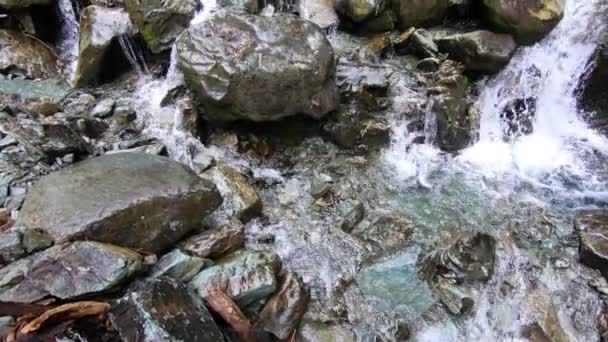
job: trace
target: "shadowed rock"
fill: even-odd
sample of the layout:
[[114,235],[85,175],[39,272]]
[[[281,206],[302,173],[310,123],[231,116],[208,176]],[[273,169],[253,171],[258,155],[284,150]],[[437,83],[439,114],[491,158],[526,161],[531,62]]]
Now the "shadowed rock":
[[608,211],[604,210],[585,210],[577,213],[575,219],[575,228],[580,238],[579,256],[582,262],[588,266],[600,270],[603,276],[608,280]]
[[56,55],[50,48],[36,38],[11,30],[0,30],[0,70],[7,72],[24,75],[31,78],[50,78],[57,75]]

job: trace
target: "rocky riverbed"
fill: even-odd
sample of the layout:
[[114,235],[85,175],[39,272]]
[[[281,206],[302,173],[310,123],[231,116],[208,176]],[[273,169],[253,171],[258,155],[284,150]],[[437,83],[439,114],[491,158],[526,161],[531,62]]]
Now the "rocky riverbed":
[[608,152],[606,96],[608,6],[601,0],[525,0],[519,1],[415,0],[200,1],[196,0],[0,0],[0,333],[6,341],[530,341],[535,342],[608,341]]

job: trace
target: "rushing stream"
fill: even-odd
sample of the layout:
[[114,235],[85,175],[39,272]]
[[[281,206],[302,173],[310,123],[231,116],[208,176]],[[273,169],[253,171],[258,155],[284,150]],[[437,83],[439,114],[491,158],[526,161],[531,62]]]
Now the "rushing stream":
[[[394,114],[393,143],[377,156],[369,158],[365,167],[355,167],[335,179],[343,193],[349,193],[351,199],[333,209],[315,207],[309,194],[312,179],[327,172],[336,161],[358,165],[358,159],[343,156],[340,151],[315,137],[293,151],[297,163],[287,171],[276,160],[254,161],[226,149],[206,146],[182,128],[183,122],[178,104],[161,108],[161,100],[168,91],[182,82],[173,51],[168,75],[160,80],[143,73],[132,100],[146,134],[159,139],[166,145],[171,158],[190,165],[197,153],[207,153],[238,168],[251,170],[256,180],[270,183],[262,192],[267,220],[253,220],[247,227],[247,247],[272,250],[280,256],[286,267],[301,274],[312,292],[310,320],[331,316],[335,306],[346,305],[350,322],[361,323],[353,328],[363,337],[371,330],[386,329],[386,319],[403,318],[414,322],[415,339],[421,341],[526,341],[521,332],[537,315],[529,298],[532,283],[546,291],[557,308],[561,324],[574,341],[597,341],[598,331],[595,320],[601,307],[599,298],[587,285],[583,270],[576,263],[576,249],[569,245],[573,212],[578,208],[598,206],[608,203],[608,140],[587,127],[578,106],[577,89],[589,69],[598,38],[605,33],[608,4],[605,0],[566,0],[565,17],[549,36],[532,46],[519,49],[507,67],[496,76],[478,82],[481,123],[478,141],[456,156],[445,155],[433,146],[412,144],[412,136]],[[432,246],[440,244],[454,233],[468,230],[480,230],[492,233],[499,241],[495,275],[489,283],[477,288],[477,299],[473,316],[453,318],[435,307],[431,291],[415,274],[419,257]],[[356,200],[366,201],[370,212],[396,212],[410,219],[416,228],[412,243],[400,250],[370,264],[364,262],[365,251],[349,236],[335,227]],[[531,134],[505,134],[505,124],[500,115],[504,107],[522,99],[529,107]],[[394,113],[399,113],[403,98],[417,96],[406,76],[393,81]],[[66,20],[61,47],[68,56],[74,55],[78,29],[71,20]],[[192,26],[206,19],[219,5],[213,0],[208,0],[192,21]],[[343,41],[340,33],[332,33],[330,39],[336,50]],[[274,235],[274,244],[260,243],[259,236]],[[68,13],[73,9],[69,0],[60,0],[60,6]],[[355,280],[346,291],[339,286],[344,279]],[[427,121],[427,135],[433,135],[431,122]],[[514,229],[522,241],[512,242]],[[504,291],[504,283],[510,284],[511,291]]]

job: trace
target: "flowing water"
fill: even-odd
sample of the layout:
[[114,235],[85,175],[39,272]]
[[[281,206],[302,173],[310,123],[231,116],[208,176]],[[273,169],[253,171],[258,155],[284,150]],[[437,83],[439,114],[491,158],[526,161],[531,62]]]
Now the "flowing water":
[[[479,140],[456,156],[443,154],[433,146],[412,144],[413,136],[397,118],[404,99],[419,96],[411,85],[414,80],[400,79],[393,82],[394,112],[393,143],[365,168],[354,167],[334,180],[341,193],[347,193],[352,197],[332,209],[315,207],[309,195],[311,180],[337,162],[359,166],[357,158],[345,157],[340,151],[315,137],[291,152],[297,162],[287,170],[272,160],[255,161],[225,149],[206,146],[184,129],[180,105],[160,106],[161,100],[167,92],[182,82],[173,51],[168,76],[159,80],[143,74],[133,100],[144,132],[166,144],[171,157],[189,165],[197,153],[208,153],[239,168],[250,169],[257,180],[272,178],[272,183],[262,190],[267,220],[254,221],[247,226],[248,248],[270,249],[280,255],[286,268],[301,273],[312,292],[311,312],[307,318],[322,319],[332,311],[335,298],[347,305],[349,318],[362,337],[370,330],[383,330],[387,321],[403,317],[414,322],[415,339],[421,341],[524,341],[523,329],[538,317],[529,297],[534,288],[542,288],[557,307],[560,322],[574,341],[598,341],[596,319],[601,306],[598,297],[586,284],[586,273],[576,263],[576,249],[568,246],[573,212],[579,208],[605,205],[608,201],[606,170],[608,166],[608,140],[587,127],[578,108],[577,88],[589,69],[598,38],[605,32],[606,0],[566,0],[566,16],[549,36],[533,46],[520,48],[507,67],[496,76],[480,81],[479,107],[481,111]],[[476,289],[478,295],[473,317],[454,318],[434,310],[431,291],[416,277],[416,263],[423,251],[449,237],[452,232],[481,229],[498,237],[496,274],[489,283]],[[412,220],[416,228],[412,244],[371,264],[364,264],[365,250],[352,238],[335,227],[356,199],[366,201],[372,211],[396,211]],[[533,132],[528,135],[505,135],[505,125],[500,115],[505,106],[519,99],[534,99],[536,108],[532,121]],[[208,0],[192,21],[193,25],[205,20],[218,6],[215,0]],[[425,136],[433,141],[433,116],[428,115]],[[343,280],[355,278],[355,284],[345,291],[339,285]],[[269,234],[275,238],[272,245],[259,242],[258,237]],[[330,40],[338,49],[341,39],[337,32]],[[513,227],[524,241],[514,244]],[[510,284],[510,291],[504,291],[504,283]]]
[[79,1],[67,0],[57,0],[57,10],[62,23],[57,46],[60,52],[61,58],[64,63],[64,73],[69,83],[73,79],[77,65],[77,60],[79,49],[79,18],[81,9]]

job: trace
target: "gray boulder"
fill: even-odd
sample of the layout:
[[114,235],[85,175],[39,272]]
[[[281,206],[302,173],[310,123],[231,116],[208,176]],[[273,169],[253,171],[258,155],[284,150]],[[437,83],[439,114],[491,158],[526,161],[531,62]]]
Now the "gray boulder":
[[275,255],[264,252],[257,252],[241,250],[232,254],[217,262],[217,264],[204,270],[194,277],[189,286],[195,290],[203,298],[207,297],[208,290],[212,287],[217,287],[223,291],[235,301],[240,307],[244,307],[257,301],[265,298],[274,293],[277,287],[276,273],[278,272],[280,265],[279,258]]
[[507,0],[483,0],[479,2],[485,19],[497,28],[506,32],[513,34],[520,43],[526,44],[530,44],[541,39],[553,29],[561,20],[564,14],[565,0],[521,0],[517,1]]
[[183,30],[187,28],[197,8],[198,4],[198,0],[176,0],[172,1],[150,0],[126,0],[125,5],[132,22],[137,28],[142,35],[148,46],[153,53],[158,53],[171,48],[175,40]]
[[124,342],[160,341],[167,342],[177,342],[181,341],[196,342],[220,342],[224,341],[222,334],[201,299],[190,293],[186,286],[175,280],[165,277],[161,277],[156,279],[134,284],[128,291],[126,295],[117,301],[110,311],[110,320]]
[[141,255],[131,250],[111,245],[88,241],[79,241],[55,246],[24,259],[20,260],[0,269],[0,300],[4,302],[17,302],[30,303],[50,296],[62,299],[70,299],[112,290],[142,269],[144,261]]
[[181,249],[187,252],[202,258],[207,258],[216,259],[239,249],[243,246],[244,238],[244,227],[240,222],[232,220],[217,228],[208,230],[200,234],[193,236],[185,241],[180,246]]
[[178,66],[183,71],[186,83],[191,90],[201,110],[209,120],[218,121],[248,120],[253,121],[270,121],[297,114],[304,114],[318,118],[337,108],[338,99],[334,76],[335,67],[333,50],[323,32],[317,25],[287,14],[277,14],[271,17],[264,17],[236,11],[220,10],[205,22],[192,26],[183,33],[177,41]]
[[80,87],[97,81],[106,52],[110,48],[112,41],[123,35],[132,33],[132,24],[126,11],[121,8],[110,8],[92,5],[85,8],[81,13],[80,26],[80,41],[77,67],[73,83],[74,87]]
[[19,32],[10,30],[0,30],[0,70],[6,72],[17,74],[22,74],[30,78],[50,78],[58,75],[57,64],[57,57],[54,51],[37,39]]
[[599,270],[606,279],[608,279],[608,211],[604,210],[585,210],[577,213],[575,219],[575,228],[580,238],[579,256],[582,262],[588,266]]
[[221,204],[222,198],[213,184],[198,177],[187,167],[164,157],[135,153],[120,153],[90,159],[44,177],[34,184],[26,199],[17,223],[32,229],[40,229],[52,237],[56,243],[72,240],[89,239],[123,246],[154,253],[160,252],[173,245],[189,232],[200,227],[204,218]]
[[468,70],[489,73],[496,73],[506,66],[517,49],[517,44],[511,35],[507,34],[498,34],[488,31],[481,30],[462,34],[457,34],[441,38],[436,41],[440,51],[448,53],[452,59],[463,62],[466,66]]

